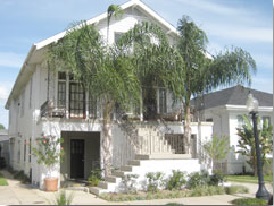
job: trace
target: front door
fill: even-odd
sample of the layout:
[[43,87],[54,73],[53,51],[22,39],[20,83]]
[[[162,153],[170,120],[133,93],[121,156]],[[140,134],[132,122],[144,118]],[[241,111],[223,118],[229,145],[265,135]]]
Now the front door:
[[82,139],[71,139],[70,142],[70,178],[73,179],[84,179],[84,140]]

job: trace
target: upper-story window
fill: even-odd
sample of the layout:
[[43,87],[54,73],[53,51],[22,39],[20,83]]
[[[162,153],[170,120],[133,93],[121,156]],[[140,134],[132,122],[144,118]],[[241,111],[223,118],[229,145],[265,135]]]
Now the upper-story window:
[[65,107],[66,103],[66,72],[58,72],[58,108],[63,107]]
[[159,112],[162,114],[167,112],[166,93],[166,89],[164,88],[160,88],[159,91]]

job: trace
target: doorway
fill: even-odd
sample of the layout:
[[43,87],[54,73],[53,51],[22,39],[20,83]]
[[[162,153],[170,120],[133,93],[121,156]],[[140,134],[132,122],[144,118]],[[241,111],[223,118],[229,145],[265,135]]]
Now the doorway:
[[85,144],[85,140],[83,139],[70,139],[70,178],[73,179],[84,179],[84,165],[85,161],[84,158],[85,150],[84,152]]

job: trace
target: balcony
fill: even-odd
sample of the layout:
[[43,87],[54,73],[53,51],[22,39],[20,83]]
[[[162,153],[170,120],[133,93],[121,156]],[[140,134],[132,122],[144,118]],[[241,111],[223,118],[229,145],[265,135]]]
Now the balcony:
[[39,114],[41,114],[41,118],[45,117],[56,118],[64,118],[66,113],[65,105],[63,106],[58,105],[60,106],[58,106],[53,104],[53,102],[49,101],[47,101],[42,104],[40,109],[41,113]]

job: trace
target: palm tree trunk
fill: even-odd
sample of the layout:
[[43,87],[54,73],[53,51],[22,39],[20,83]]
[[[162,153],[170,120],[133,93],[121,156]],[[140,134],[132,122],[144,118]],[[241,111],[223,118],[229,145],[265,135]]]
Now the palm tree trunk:
[[111,162],[111,138],[112,140],[110,125],[110,112],[111,112],[114,105],[113,102],[107,100],[109,99],[107,97],[105,101],[105,107],[103,110],[103,123],[102,127],[103,135],[103,140],[102,144],[103,150],[102,152],[103,156],[103,162],[105,169],[105,177],[106,177],[110,176],[111,172],[110,168]]
[[185,112],[184,129],[184,144],[183,153],[187,154],[191,154],[190,140],[191,138],[191,129],[190,125],[191,121],[190,98],[189,99],[187,94],[185,101]]

